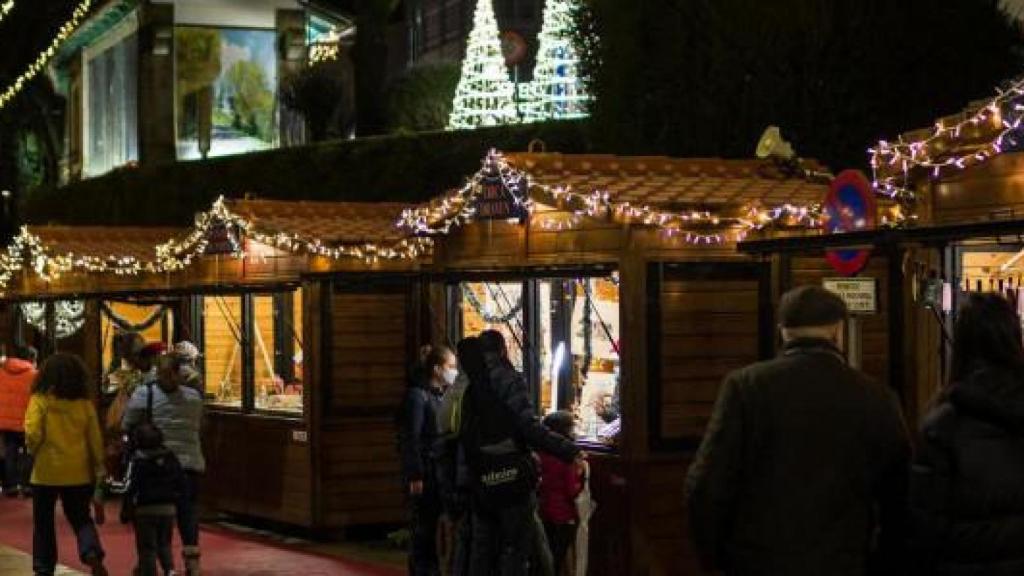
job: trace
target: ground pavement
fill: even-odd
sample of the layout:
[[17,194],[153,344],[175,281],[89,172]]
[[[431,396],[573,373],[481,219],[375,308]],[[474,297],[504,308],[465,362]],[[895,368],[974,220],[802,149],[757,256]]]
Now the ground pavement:
[[[201,538],[203,553],[203,576],[398,576],[406,572],[400,567],[400,554],[369,552],[348,546],[315,545],[304,541],[276,538],[256,532],[245,533],[219,525],[204,526]],[[0,576],[31,576],[31,501],[0,499]],[[114,520],[100,527],[101,537],[107,553],[107,565],[112,576],[129,576],[134,563],[134,537],[129,527],[116,522],[117,504],[108,505],[107,514]],[[59,561],[64,565],[58,571],[58,576],[70,576],[85,573],[84,567],[77,561],[74,538],[62,514],[58,512]],[[176,559],[180,559],[180,551],[176,551]]]

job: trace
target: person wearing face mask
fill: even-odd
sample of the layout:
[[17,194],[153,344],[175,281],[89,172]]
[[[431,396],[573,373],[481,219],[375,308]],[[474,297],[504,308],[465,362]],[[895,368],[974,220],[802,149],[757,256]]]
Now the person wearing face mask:
[[450,349],[444,346],[433,346],[426,353],[403,398],[397,419],[403,486],[407,496],[410,515],[410,546],[408,560],[409,574],[415,576],[434,576],[440,573],[436,545],[437,526],[443,508],[435,470],[439,412],[444,392],[459,377],[456,357]]
[[910,444],[895,394],[849,366],[841,352],[847,312],[844,300],[818,286],[805,286],[783,294],[778,313],[784,344],[780,357],[733,372],[725,378],[701,445],[687,476],[685,489],[693,539],[705,568],[732,576],[783,574],[788,576],[906,574],[902,567]]

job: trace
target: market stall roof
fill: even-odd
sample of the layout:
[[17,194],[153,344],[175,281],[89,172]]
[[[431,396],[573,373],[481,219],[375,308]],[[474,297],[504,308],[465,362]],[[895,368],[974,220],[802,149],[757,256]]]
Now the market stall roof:
[[131,258],[141,262],[152,261],[156,256],[155,247],[171,238],[182,235],[186,230],[180,228],[160,227],[155,228],[145,227],[73,226],[49,225],[51,226],[33,226],[26,229],[31,236],[36,236],[51,256],[72,254],[78,256],[106,260],[115,260]]
[[395,225],[407,204],[394,203],[287,201],[275,200],[243,199],[225,201],[229,210],[261,229],[318,239],[331,244],[355,244],[369,242],[397,242],[407,235]]
[[969,103],[963,111],[937,119],[932,126],[913,130],[897,135],[894,140],[881,140],[869,150],[876,189],[891,196],[912,195],[915,184],[925,179],[940,179],[985,162],[1010,150],[1019,150],[1024,140],[1024,76],[1005,83],[990,98]]
[[[771,160],[705,158],[629,157],[606,155],[567,155],[555,153],[511,153],[506,156],[509,163],[529,174],[532,183],[555,188],[570,188],[582,193],[601,190],[608,193],[612,201],[661,207],[684,206],[700,206],[711,208],[756,202],[766,205],[795,204],[804,205],[820,202],[824,197],[829,185],[802,178],[789,177]],[[806,161],[805,168],[824,173],[826,168],[813,161]]]

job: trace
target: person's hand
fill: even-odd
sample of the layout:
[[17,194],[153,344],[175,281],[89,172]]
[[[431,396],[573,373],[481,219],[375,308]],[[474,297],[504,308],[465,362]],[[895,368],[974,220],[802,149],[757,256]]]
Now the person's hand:
[[98,499],[92,499],[92,506],[94,517],[95,523],[98,525],[103,525],[106,519],[105,516],[105,507],[103,501]]
[[409,491],[410,495],[417,496],[422,495],[424,486],[422,479],[417,481],[413,481],[409,483]]
[[586,454],[581,451],[576,457],[574,461],[574,466],[577,473],[581,475],[585,474],[587,465]]

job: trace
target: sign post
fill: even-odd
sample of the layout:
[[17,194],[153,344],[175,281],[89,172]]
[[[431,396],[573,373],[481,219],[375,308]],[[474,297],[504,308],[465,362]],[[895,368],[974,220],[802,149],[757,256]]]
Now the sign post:
[[826,278],[823,282],[824,288],[840,296],[846,304],[850,314],[847,324],[846,344],[848,361],[851,367],[860,369],[862,364],[862,333],[859,316],[876,314],[878,310],[877,283],[876,278]]

